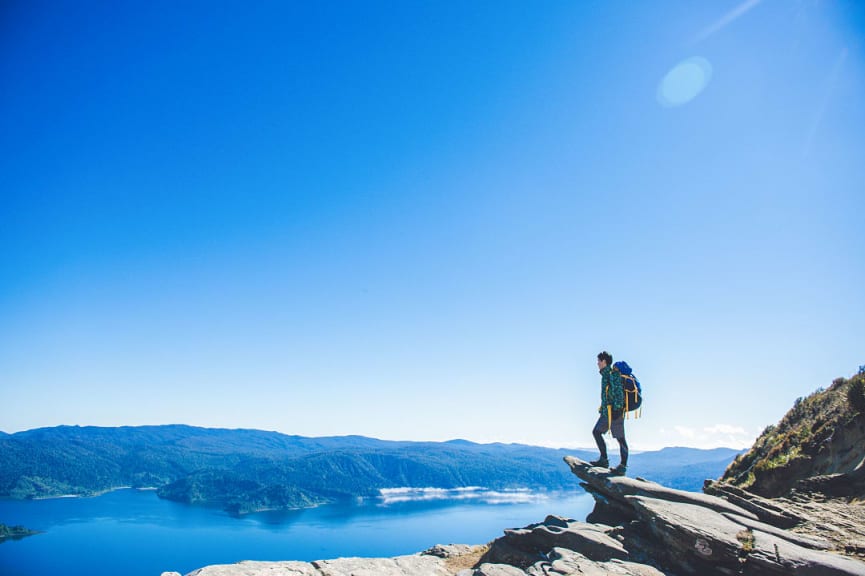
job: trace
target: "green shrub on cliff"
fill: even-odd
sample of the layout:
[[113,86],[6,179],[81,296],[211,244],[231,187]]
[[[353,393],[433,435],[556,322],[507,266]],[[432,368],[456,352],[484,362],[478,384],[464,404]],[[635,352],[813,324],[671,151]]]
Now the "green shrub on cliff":
[[865,374],[860,366],[860,372],[849,381],[847,391],[847,397],[851,408],[856,412],[861,414],[865,414]]

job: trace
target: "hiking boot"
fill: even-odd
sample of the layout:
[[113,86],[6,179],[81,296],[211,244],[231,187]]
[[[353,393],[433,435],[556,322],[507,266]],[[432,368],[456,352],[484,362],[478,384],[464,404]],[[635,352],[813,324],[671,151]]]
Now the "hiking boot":
[[602,456],[596,460],[589,462],[590,466],[597,467],[609,468],[609,462],[607,457]]
[[610,475],[615,476],[624,476],[626,475],[627,467],[626,465],[621,464],[616,467],[612,469],[611,468]]

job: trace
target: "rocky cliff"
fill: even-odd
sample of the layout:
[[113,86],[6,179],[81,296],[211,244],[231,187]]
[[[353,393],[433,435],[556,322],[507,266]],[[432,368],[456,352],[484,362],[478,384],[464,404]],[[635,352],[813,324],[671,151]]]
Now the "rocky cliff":
[[778,424],[767,427],[748,452],[736,458],[723,475],[721,482],[745,489],[752,493],[770,497],[787,496],[797,490],[809,493],[817,491],[829,496],[865,495],[865,392],[865,366],[851,379],[837,378],[828,389],[821,389],[805,398],[799,398]]

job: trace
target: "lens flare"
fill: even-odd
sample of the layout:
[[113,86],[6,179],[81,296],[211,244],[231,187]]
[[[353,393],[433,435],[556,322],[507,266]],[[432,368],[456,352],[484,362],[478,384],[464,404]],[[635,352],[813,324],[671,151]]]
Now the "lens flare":
[[712,66],[707,60],[701,57],[693,57],[682,61],[672,68],[661,81],[657,90],[657,98],[660,104],[666,107],[676,107],[688,103],[701,93],[708,85],[712,76]]

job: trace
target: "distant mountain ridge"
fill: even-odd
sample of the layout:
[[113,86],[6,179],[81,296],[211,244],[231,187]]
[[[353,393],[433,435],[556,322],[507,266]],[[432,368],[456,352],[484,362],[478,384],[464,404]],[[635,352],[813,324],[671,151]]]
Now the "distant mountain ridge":
[[[538,490],[575,489],[574,479],[560,464],[564,454],[594,457],[592,452],[558,450],[515,444],[478,444],[461,439],[444,442],[387,441],[358,436],[312,438],[251,429],[213,429],[179,425],[111,428],[66,426],[30,430],[0,437],[0,497],[33,498],[66,495],[91,495],[120,487],[157,487],[160,497],[182,502],[215,505],[237,514],[267,509],[302,508],[350,498],[378,496],[382,488],[423,487],[451,488],[482,486],[492,489],[528,488]],[[729,450],[664,449],[676,450],[633,454],[630,468],[638,474],[686,489],[699,490],[704,479],[718,477],[739,451]]]

